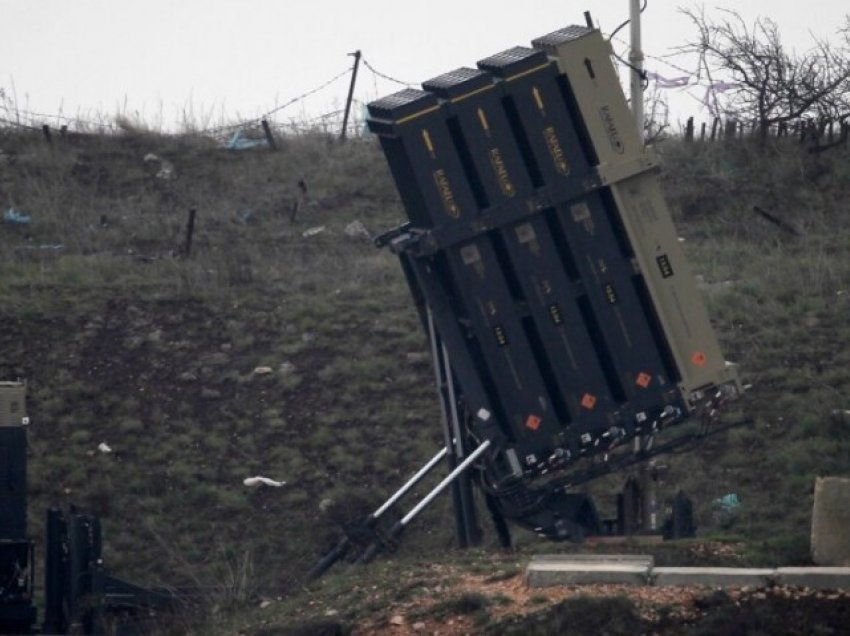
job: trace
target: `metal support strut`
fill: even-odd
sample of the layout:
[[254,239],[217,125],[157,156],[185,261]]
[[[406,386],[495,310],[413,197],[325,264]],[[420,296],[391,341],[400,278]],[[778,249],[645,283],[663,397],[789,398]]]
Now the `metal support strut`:
[[[409,512],[390,529],[389,534],[390,539],[398,538],[403,532],[407,525],[450,485],[491,446],[490,440],[485,440],[430,492],[417,503]],[[363,554],[360,559],[361,562],[368,562],[377,554],[381,547],[380,543],[373,543]]]
[[[423,466],[400,488],[363,521],[363,525],[369,528],[374,527],[380,517],[404,496],[430,472],[448,453],[448,448],[444,447],[437,453]],[[346,554],[352,543],[351,539],[347,536],[342,538],[336,546],[314,565],[307,575],[307,580],[314,580],[323,574]]]

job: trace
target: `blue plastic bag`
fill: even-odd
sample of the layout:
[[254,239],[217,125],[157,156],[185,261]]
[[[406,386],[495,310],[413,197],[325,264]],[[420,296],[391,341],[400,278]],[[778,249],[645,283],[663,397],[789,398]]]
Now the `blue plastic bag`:
[[13,208],[8,208],[3,215],[3,221],[7,223],[14,224],[27,225],[32,223],[32,216],[29,214]]

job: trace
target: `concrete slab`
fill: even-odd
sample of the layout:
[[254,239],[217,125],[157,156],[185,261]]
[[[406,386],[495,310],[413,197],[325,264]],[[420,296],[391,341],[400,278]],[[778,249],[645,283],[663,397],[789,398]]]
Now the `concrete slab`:
[[530,587],[549,587],[563,585],[618,584],[643,585],[647,583],[651,567],[645,564],[624,563],[564,562],[533,562],[527,567],[526,574],[527,582]]
[[654,555],[621,554],[536,554],[531,557],[531,563],[619,563],[645,566],[650,567],[654,566]]
[[684,586],[741,587],[745,586],[756,587],[764,587],[770,584],[775,573],[773,569],[761,569],[710,567],[655,567],[651,572],[651,580],[655,586]]
[[785,567],[776,569],[774,577],[775,584],[823,589],[850,589],[850,567]]

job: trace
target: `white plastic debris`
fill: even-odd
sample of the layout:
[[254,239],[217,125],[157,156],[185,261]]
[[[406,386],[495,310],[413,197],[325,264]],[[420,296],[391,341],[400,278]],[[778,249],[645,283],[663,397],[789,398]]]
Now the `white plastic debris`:
[[105,442],[101,442],[96,449],[102,453],[111,453],[112,451],[111,447]]
[[260,485],[264,485],[272,487],[281,487],[287,483],[284,481],[277,481],[267,477],[259,476],[245,478],[243,481],[243,485],[251,487],[255,487]]
[[315,227],[309,228],[302,233],[302,236],[306,238],[312,236],[317,235],[325,231],[325,226],[317,226]]
[[273,369],[268,366],[259,366],[254,369],[253,373],[256,375],[268,375],[272,373]]
[[156,174],[156,178],[166,180],[173,180],[176,176],[174,166],[170,161],[164,159],[153,153],[149,153],[144,156],[143,161],[146,164],[160,163],[159,169]]
[[345,226],[344,231],[345,235],[351,238],[364,238],[371,241],[371,235],[363,223],[359,220],[355,220]]
[[160,170],[156,173],[156,178],[166,180],[173,180],[176,176],[173,164],[166,160],[162,160]]

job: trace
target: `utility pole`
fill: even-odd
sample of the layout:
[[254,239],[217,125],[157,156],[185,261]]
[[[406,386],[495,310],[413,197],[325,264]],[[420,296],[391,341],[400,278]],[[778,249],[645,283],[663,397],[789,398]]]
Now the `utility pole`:
[[346,137],[347,127],[353,96],[361,54],[361,50],[357,50],[352,54],[348,54],[354,56],[355,60],[354,62],[351,81],[347,98],[346,104],[340,137],[340,141],[345,141]]
[[[640,0],[630,0],[630,48],[629,61],[631,66],[630,71],[630,89],[632,110],[639,137],[642,143],[644,138],[644,110],[643,65],[644,59],[641,40],[641,17]],[[652,462],[644,461],[638,467],[638,481],[640,493],[641,513],[641,529],[644,533],[653,534],[658,531],[656,489],[655,478]],[[637,436],[635,440],[635,453],[648,450],[651,440],[651,436]]]
[[631,45],[629,59],[631,66],[631,95],[632,109],[640,138],[642,141],[644,136],[643,67],[644,56],[642,51],[640,14],[641,16],[640,0],[630,0],[630,21]]

